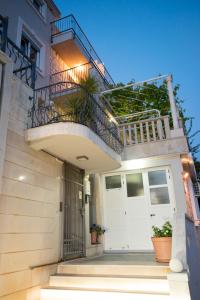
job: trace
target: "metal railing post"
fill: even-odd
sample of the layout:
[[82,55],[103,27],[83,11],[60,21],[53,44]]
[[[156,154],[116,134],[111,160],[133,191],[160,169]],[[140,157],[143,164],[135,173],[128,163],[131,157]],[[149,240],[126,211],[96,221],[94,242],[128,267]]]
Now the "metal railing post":
[[36,75],[36,63],[32,63],[31,70],[31,87],[34,91],[35,87]]

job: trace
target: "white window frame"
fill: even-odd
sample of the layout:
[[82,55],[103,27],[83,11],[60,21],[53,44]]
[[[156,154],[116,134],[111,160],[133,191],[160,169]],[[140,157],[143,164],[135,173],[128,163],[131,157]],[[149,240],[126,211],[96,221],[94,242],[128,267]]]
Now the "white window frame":
[[[161,167],[153,169],[148,169],[146,170],[147,174],[147,181],[149,193],[149,198],[150,206],[160,206],[171,205],[171,199],[170,186],[169,177],[167,173],[169,173],[169,169],[168,168],[163,166],[164,167]],[[169,203],[156,204],[152,204],[151,200],[151,196],[150,191],[152,189],[161,188],[163,187],[167,187],[168,191],[169,201]],[[148,173],[150,172],[154,172],[157,171],[165,171],[166,175],[166,183],[164,184],[154,185],[150,185],[149,180]]]
[[37,52],[36,63],[36,67],[40,68],[40,48],[36,45],[32,41],[27,35],[24,31],[23,33],[22,31],[21,40],[23,35],[27,40],[28,42],[28,47],[26,55],[30,58],[31,50],[31,46],[34,47],[34,48]]
[[16,44],[20,49],[21,45],[21,40],[23,33],[33,46],[34,46],[39,50],[40,54],[38,65],[36,65],[36,69],[39,74],[44,77],[45,75],[45,64],[46,50],[46,46],[36,34],[33,30],[30,29],[30,28],[24,21],[20,16],[18,19],[17,37],[16,40]]

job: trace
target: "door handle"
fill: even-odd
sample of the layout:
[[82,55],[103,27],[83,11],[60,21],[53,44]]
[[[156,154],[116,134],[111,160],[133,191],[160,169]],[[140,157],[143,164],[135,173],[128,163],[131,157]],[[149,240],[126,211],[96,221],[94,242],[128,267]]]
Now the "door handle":
[[150,214],[151,217],[156,216],[155,214]]

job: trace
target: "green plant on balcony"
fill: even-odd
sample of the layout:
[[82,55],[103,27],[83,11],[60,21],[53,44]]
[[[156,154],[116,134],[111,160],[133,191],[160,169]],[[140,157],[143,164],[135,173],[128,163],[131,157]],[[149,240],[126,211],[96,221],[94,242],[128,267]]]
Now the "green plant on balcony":
[[82,78],[81,78],[79,83],[81,87],[85,90],[90,94],[94,94],[98,92],[99,88],[99,86],[98,82],[96,78],[90,75],[86,76],[88,77]]
[[93,106],[92,99],[89,95],[96,93],[98,90],[98,83],[95,78],[90,75],[80,81],[80,88],[79,88],[75,91],[73,91],[73,93],[62,96],[55,101],[55,107],[58,112],[61,121],[68,121],[84,123],[86,126],[91,127],[93,118]]

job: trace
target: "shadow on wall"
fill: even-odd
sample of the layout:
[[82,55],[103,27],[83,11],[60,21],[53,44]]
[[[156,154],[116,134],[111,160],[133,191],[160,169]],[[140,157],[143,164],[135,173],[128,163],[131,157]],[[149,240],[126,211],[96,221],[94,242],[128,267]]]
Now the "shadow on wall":
[[187,262],[189,270],[189,286],[192,300],[199,300],[200,298],[200,227],[195,227],[193,222],[188,218],[186,216],[186,235],[187,239],[186,240]]

